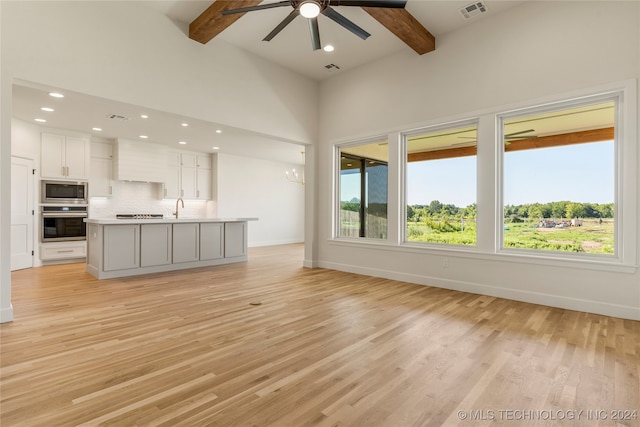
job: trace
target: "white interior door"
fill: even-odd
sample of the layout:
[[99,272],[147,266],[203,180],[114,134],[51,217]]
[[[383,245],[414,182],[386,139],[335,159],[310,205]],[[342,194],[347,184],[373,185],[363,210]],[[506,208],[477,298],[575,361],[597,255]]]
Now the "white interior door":
[[33,267],[33,235],[34,225],[33,196],[33,161],[26,159],[16,157],[12,157],[11,170],[11,271],[15,270]]

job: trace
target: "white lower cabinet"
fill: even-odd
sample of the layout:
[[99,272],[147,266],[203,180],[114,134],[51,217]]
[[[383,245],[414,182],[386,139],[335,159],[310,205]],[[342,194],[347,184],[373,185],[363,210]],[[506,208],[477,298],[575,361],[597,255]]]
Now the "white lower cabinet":
[[224,236],[225,236],[224,254],[225,258],[238,257],[246,256],[247,252],[247,222],[230,222],[225,224]]
[[200,223],[200,260],[204,260],[219,259],[224,257],[224,223]]
[[87,264],[86,271],[98,279],[103,279],[169,271],[247,261],[247,221],[256,219],[248,218],[230,221],[212,220],[193,221],[187,220],[166,220],[159,222],[144,220],[122,224],[115,220],[87,219]]
[[86,248],[87,246],[86,241],[73,241],[71,242],[64,242],[44,243],[40,245],[40,257],[42,261],[64,260],[65,259],[82,258],[86,257]]
[[127,224],[125,225],[113,225],[104,227],[103,260],[103,271],[120,270],[138,268],[140,265],[140,225],[136,224]]
[[141,224],[141,237],[140,266],[142,267],[172,264],[172,228],[171,224],[166,224]]
[[173,223],[173,263],[195,262],[199,260],[199,235],[200,223],[183,223],[179,224]]

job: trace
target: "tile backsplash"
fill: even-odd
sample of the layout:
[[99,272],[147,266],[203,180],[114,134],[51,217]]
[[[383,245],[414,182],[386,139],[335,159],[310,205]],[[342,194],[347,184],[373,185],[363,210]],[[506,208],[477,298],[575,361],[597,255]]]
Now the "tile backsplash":
[[[109,198],[91,197],[89,204],[89,218],[115,218],[116,214],[162,214],[167,218],[171,218],[176,206],[176,199],[161,199],[162,185],[155,183],[112,181],[113,195]],[[216,217],[217,210],[215,201],[192,200],[184,199],[184,209],[180,204],[180,218],[211,218]]]

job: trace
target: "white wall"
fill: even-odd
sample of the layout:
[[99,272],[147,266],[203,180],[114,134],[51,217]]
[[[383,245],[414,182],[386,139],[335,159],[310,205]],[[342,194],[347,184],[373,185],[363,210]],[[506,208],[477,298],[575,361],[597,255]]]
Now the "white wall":
[[[629,318],[640,319],[640,274],[637,267],[623,272],[619,269],[584,269],[578,263],[553,265],[523,262],[489,254],[474,256],[434,250],[408,250],[396,245],[341,244],[331,241],[333,147],[335,143],[377,134],[385,134],[445,118],[462,117],[469,113],[528,101],[640,77],[640,2],[528,2],[439,38],[435,52],[419,57],[409,50],[353,71],[336,76],[320,85],[320,143],[317,149],[317,206],[318,228],[316,265],[384,277]],[[495,189],[494,174],[479,177],[479,189]],[[631,159],[631,176],[636,178],[640,160]],[[633,229],[640,230],[640,220],[636,217]],[[443,260],[448,256],[449,268],[443,269]],[[635,242],[640,241],[639,232],[633,231]],[[633,178],[632,188],[638,188],[637,179]]]
[[304,242],[304,186],[286,181],[285,171],[294,168],[299,171],[299,166],[271,161],[223,154],[219,153],[217,160],[218,216],[222,218],[247,217],[258,217],[258,221],[249,222],[249,246],[260,246]]
[[142,1],[23,1],[9,2],[1,1],[0,6],[0,192],[0,263],[0,321],[12,320],[10,276],[10,250],[8,238],[10,227],[10,209],[5,200],[10,200],[11,114],[11,85],[17,81],[25,81],[87,94],[253,131],[287,141],[306,144],[314,143],[317,135],[317,83],[218,40],[202,45],[187,38],[185,28],[180,28],[168,18],[144,6]]

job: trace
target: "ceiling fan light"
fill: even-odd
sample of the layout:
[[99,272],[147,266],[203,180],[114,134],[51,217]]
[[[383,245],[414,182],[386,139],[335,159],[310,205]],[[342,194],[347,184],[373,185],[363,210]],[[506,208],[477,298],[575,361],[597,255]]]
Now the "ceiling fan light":
[[313,1],[306,1],[300,5],[299,11],[302,16],[306,18],[313,18],[317,17],[320,13],[320,6],[317,2]]

